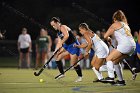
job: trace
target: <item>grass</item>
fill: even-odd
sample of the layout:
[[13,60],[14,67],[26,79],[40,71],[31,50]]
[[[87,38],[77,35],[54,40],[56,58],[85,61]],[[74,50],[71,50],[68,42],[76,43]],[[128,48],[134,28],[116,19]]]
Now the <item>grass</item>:
[[[68,71],[65,78],[58,80],[54,80],[54,77],[58,74],[58,70],[50,70],[46,69],[40,76],[36,77],[32,73],[36,70],[28,69],[19,69],[19,70],[15,68],[0,68],[0,93],[139,93],[140,91],[140,79],[139,74],[134,82],[131,78],[131,75],[130,71],[126,70],[124,70],[124,77],[126,81],[126,86],[113,86],[109,84],[97,83],[92,83],[92,82],[96,77],[92,70],[83,70],[83,81],[81,82],[75,83],[74,81],[76,78],[77,77],[75,71],[73,70]],[[41,83],[40,84],[39,79],[43,79],[45,81]],[[107,76],[106,72],[103,72],[103,76]]]

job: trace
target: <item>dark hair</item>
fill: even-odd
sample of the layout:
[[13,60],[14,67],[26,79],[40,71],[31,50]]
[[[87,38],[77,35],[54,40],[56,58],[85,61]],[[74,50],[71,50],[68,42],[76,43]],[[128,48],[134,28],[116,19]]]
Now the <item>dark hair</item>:
[[125,15],[122,11],[123,10],[120,10],[116,11],[113,15],[112,19],[114,20],[114,19],[118,21],[122,21],[126,23],[127,23],[127,19]]
[[47,31],[47,28],[45,27],[41,27],[40,30],[43,29],[46,31]]
[[52,17],[51,21],[58,22],[60,23],[60,18],[58,17]]
[[27,28],[23,27],[22,30],[23,31],[27,31]]
[[89,30],[89,26],[85,23],[81,23],[79,26],[81,28],[85,28],[83,29]]

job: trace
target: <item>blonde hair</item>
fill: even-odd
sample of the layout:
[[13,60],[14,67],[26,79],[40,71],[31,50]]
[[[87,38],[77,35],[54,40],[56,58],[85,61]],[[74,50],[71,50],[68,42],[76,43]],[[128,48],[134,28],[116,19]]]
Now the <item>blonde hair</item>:
[[115,20],[124,22],[128,24],[127,21],[127,19],[125,15],[122,10],[117,10],[113,15],[112,19]]
[[89,26],[85,23],[81,23],[79,26],[79,28],[83,28],[84,29],[89,30]]

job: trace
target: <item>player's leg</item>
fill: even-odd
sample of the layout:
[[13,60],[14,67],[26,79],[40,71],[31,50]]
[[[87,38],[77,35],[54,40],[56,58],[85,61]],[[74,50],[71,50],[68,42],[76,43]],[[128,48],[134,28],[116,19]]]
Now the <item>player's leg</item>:
[[39,66],[40,56],[40,52],[36,52],[36,61],[35,68],[36,70]]
[[62,75],[57,78],[58,79],[62,78],[63,76],[64,78],[64,74],[63,65],[61,61],[61,59],[65,56],[69,54],[69,52],[68,51],[64,51],[64,49],[62,53],[60,50],[61,54],[60,52],[58,56],[57,54],[56,61],[56,63],[59,70],[59,71]]
[[[108,77],[104,80],[108,81],[112,81],[110,82],[114,81],[114,65],[113,61],[116,59],[120,58],[123,54],[122,54],[117,50],[116,49],[112,50],[112,51],[106,59],[107,63],[108,75]],[[117,62],[117,61],[116,60],[116,62]]]
[[[81,68],[79,64],[78,64],[74,66],[74,68],[78,76],[77,80],[74,82],[78,82],[82,81],[82,73]],[[74,55],[70,54],[71,62],[71,64],[76,64],[74,63],[78,61],[78,57],[75,53]]]
[[100,67],[104,64],[102,63],[106,60],[103,58],[98,58],[96,55],[96,58],[94,62],[93,68],[92,68],[96,75],[98,79],[98,80],[92,82],[101,82],[99,81],[103,80],[103,78],[102,73],[99,71]]
[[27,68],[30,68],[30,53],[28,51],[26,54],[25,52],[27,64]]
[[[135,73],[139,73],[140,71],[140,67],[138,68],[132,68],[132,71]],[[138,52],[137,55],[140,60],[140,54]],[[136,77],[135,76],[135,78],[136,78]]]
[[85,60],[86,65],[86,69],[89,69],[90,68],[90,64],[89,55],[88,56]]
[[118,77],[118,80],[112,85],[117,85],[121,86],[126,85],[124,79],[123,78],[122,69],[119,63],[120,61],[121,63],[121,59],[122,60],[129,55],[122,55],[122,56],[118,58],[115,60],[114,61],[115,64],[114,65],[115,70]]
[[19,67],[17,68],[21,68],[22,63],[23,59],[23,54],[20,50],[19,61]]
[[42,61],[42,65],[46,64],[44,63],[48,61],[46,59],[47,57],[47,52],[45,51],[42,52],[42,58],[41,56]]

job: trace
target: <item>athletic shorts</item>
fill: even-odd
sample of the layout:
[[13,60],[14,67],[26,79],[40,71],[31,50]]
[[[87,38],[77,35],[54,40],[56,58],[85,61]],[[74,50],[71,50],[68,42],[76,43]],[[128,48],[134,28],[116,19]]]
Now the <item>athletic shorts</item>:
[[63,44],[63,48],[71,54],[74,55],[75,53],[78,57],[80,54],[80,48],[74,47],[74,43],[75,44],[79,45],[79,42],[77,41],[69,45],[65,44]]
[[136,46],[128,46],[122,45],[118,45],[117,48],[117,50],[123,54],[126,54],[130,56],[135,52]]
[[20,52],[24,53],[28,53],[29,51],[28,52],[29,48],[29,47],[25,48],[21,48],[20,51]]
[[46,52],[47,52],[48,49],[46,47],[44,48],[38,48],[39,52],[38,50],[39,53]]

